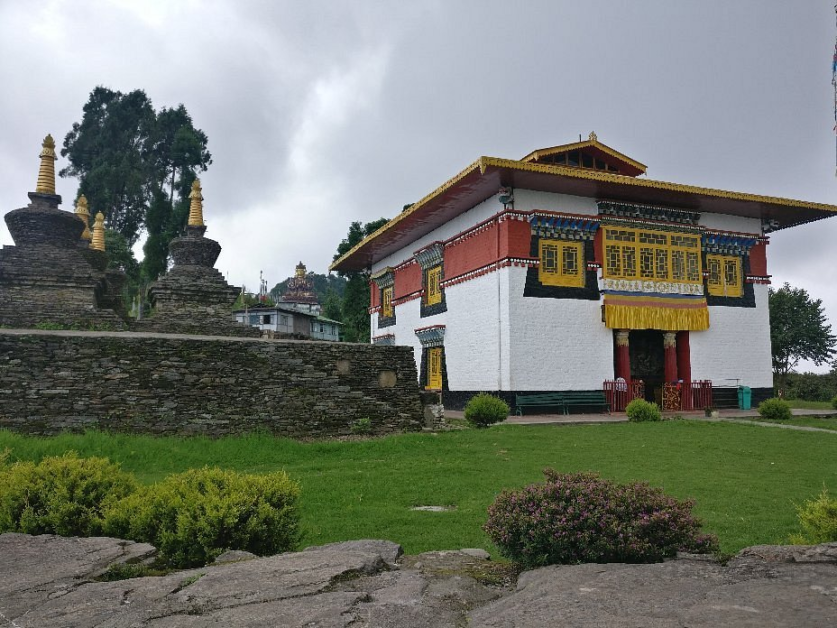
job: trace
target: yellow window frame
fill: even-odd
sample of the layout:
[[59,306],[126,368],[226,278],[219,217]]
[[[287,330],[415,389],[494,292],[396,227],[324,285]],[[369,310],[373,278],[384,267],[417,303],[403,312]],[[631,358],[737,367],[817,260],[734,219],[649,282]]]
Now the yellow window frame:
[[585,287],[585,265],[583,243],[549,239],[540,239],[539,244],[539,281],[543,285],[566,287]]
[[441,275],[442,271],[441,264],[428,269],[426,272],[426,296],[425,301],[426,305],[432,305],[440,303],[442,299],[441,280]]
[[392,304],[393,294],[393,286],[389,286],[381,289],[381,297],[382,307],[381,316],[386,318],[394,316],[393,302]]
[[707,257],[707,269],[708,273],[707,288],[709,295],[714,296],[738,298],[743,295],[743,284],[742,261],[741,257],[710,254]]
[[431,390],[440,390],[442,387],[442,347],[428,348],[427,359],[427,382],[426,389]]
[[604,255],[603,278],[698,284],[702,278],[700,247],[700,236],[696,234],[648,229],[641,229],[618,226],[604,226]]

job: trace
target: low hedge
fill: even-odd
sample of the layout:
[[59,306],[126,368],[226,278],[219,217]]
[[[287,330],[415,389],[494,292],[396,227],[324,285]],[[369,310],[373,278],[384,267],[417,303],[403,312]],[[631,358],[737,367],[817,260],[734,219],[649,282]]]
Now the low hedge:
[[110,507],[106,514],[104,530],[107,535],[147,542],[157,547],[166,562],[175,567],[188,567],[206,564],[228,549],[246,550],[258,555],[269,555],[294,549],[298,541],[299,513],[297,507],[299,488],[283,471],[259,476],[212,468],[203,468],[169,476],[157,484],[142,488]]
[[295,549],[299,536],[298,485],[283,472],[260,475],[250,475],[213,468],[198,469],[171,476],[152,486],[141,487],[131,474],[122,471],[119,466],[103,458],[79,458],[75,453],[45,458],[39,463],[25,462],[6,464],[0,455],[0,532],[78,536],[108,535],[152,544],[158,549],[160,561],[174,567],[188,567],[206,564],[228,549],[246,550],[258,555],[268,555]]
[[117,501],[133,493],[138,486],[133,476],[121,470],[119,466],[103,458],[79,458],[74,452],[58,457],[46,457],[37,464],[27,461],[0,465],[0,532],[17,532],[31,534],[54,534],[68,536],[91,536],[101,533],[104,513],[109,503]]
[[546,469],[546,482],[531,485],[521,489],[503,491],[489,508],[489,518],[483,528],[505,556],[527,568],[556,564],[569,564],[585,562],[604,563],[614,562],[639,563],[658,562],[681,551],[704,553],[718,551],[718,542],[714,536],[701,534],[699,521],[691,513],[694,502],[667,496],[659,489],[644,483],[617,484],[594,473],[560,473]]

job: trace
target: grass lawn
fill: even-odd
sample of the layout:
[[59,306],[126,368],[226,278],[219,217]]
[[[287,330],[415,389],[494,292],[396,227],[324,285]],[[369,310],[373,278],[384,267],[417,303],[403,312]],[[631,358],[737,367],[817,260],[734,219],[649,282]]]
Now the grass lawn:
[[805,400],[793,399],[791,400],[786,400],[789,404],[791,408],[798,409],[811,409],[832,410],[833,407],[830,401],[811,401]]
[[757,417],[752,420],[758,421],[810,427],[833,430],[837,430],[837,417],[799,416],[795,416],[788,420],[773,420],[765,419],[761,417]]
[[[10,448],[10,460],[32,459],[76,449],[83,456],[104,456],[118,462],[145,482],[153,482],[170,473],[210,464],[252,473],[283,469],[302,484],[301,507],[305,546],[359,538],[382,538],[400,542],[408,553],[476,546],[496,552],[481,529],[487,508],[498,491],[542,480],[541,470],[548,465],[560,471],[593,470],[618,481],[645,480],[680,498],[692,497],[707,530],[718,534],[723,552],[733,552],[748,545],[784,542],[797,525],[794,504],[818,495],[824,486],[837,493],[837,436],[753,426],[683,420],[657,423],[572,426],[497,426],[482,430],[466,430],[437,434],[409,434],[364,441],[303,443],[259,435],[212,440],[200,438],[159,438],[93,433],[45,438],[24,437],[0,430],[0,452]],[[454,506],[451,512],[416,512],[409,508],[421,505]]]

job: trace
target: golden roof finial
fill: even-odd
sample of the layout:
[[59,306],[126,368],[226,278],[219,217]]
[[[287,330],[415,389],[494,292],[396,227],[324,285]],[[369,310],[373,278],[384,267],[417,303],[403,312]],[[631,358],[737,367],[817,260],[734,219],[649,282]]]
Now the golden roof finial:
[[588,138],[590,142],[591,141],[597,141],[597,136],[595,132],[596,131],[591,131]]
[[104,225],[104,215],[100,212],[98,212],[95,217],[91,243],[89,248],[104,252],[105,250]]
[[35,193],[55,195],[55,172],[54,163],[57,159],[54,140],[49,133],[45,138],[42,144],[42,149],[39,155],[41,160]]
[[90,241],[92,237],[89,227],[89,215],[88,202],[85,196],[81,195],[76,202],[75,213],[84,223],[84,230],[81,235],[81,239]]
[[200,227],[204,226],[204,221],[202,211],[202,198],[201,187],[199,179],[195,179],[192,185],[191,192],[189,196],[190,200],[190,208],[187,226],[196,226]]

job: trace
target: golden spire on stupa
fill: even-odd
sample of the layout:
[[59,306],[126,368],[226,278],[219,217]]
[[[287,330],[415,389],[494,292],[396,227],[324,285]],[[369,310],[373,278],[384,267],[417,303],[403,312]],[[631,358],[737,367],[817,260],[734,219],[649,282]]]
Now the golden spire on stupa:
[[187,225],[200,227],[205,226],[202,211],[202,198],[201,187],[199,179],[195,179],[192,185],[191,192],[189,196],[190,200],[190,210]]
[[89,248],[104,252],[105,250],[104,227],[104,215],[100,212],[98,212],[95,217],[91,243]]
[[55,195],[55,172],[54,163],[57,159],[54,140],[49,133],[45,138],[42,144],[42,149],[39,155],[41,160],[35,193]]
[[85,196],[81,195],[76,202],[75,213],[84,223],[84,230],[81,235],[81,239],[90,241],[92,237],[89,227],[89,215],[88,202]]

